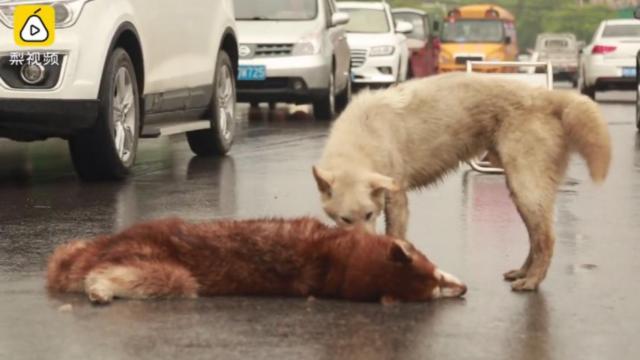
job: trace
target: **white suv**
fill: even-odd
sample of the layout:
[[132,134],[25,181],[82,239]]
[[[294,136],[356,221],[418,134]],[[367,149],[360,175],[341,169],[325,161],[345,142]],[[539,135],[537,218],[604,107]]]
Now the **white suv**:
[[[71,156],[78,174],[85,180],[120,179],[127,175],[134,162],[139,137],[155,137],[185,132],[191,149],[198,155],[226,154],[232,145],[235,127],[235,79],[237,74],[238,50],[232,0],[191,0],[187,3],[173,0],[63,0],[51,1],[0,0],[0,136],[20,141],[32,141],[55,137],[68,139]],[[19,47],[14,39],[14,13],[16,5],[35,4],[54,7],[55,13],[55,37],[52,45],[45,47]]]

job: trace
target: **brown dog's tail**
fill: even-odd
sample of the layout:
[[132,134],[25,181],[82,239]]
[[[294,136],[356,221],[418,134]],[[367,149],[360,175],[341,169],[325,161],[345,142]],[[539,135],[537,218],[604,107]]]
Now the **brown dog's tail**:
[[83,282],[86,274],[81,270],[81,259],[86,251],[87,245],[86,241],[73,241],[68,243],[58,246],[54,252],[49,258],[47,268],[47,288],[52,291],[57,292],[79,292],[83,291]]
[[575,149],[586,160],[592,180],[597,183],[601,183],[606,179],[611,159],[611,151],[610,136],[607,124],[601,115],[596,103],[587,97],[566,91],[551,91],[549,98],[554,104],[554,112],[561,121],[570,142],[570,146]]

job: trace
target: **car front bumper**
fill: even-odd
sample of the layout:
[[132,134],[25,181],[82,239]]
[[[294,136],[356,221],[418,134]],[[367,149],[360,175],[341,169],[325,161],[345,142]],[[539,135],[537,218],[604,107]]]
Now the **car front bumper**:
[[0,136],[22,141],[38,140],[53,136],[65,138],[77,131],[92,126],[98,114],[99,101],[95,100],[59,100],[37,99],[14,99],[0,98]]
[[[398,51],[392,55],[388,56],[367,56],[365,62],[360,66],[352,68],[351,73],[352,79],[352,83],[356,85],[379,84],[392,84],[397,82],[400,62]],[[386,68],[386,71],[381,71]]]
[[10,85],[0,76],[0,98],[15,99],[26,99],[97,100],[101,78],[109,43],[115,30],[116,16],[115,9],[110,8],[109,2],[96,1],[86,3],[76,24],[68,28],[56,29],[55,40],[51,46],[45,47],[20,47],[14,41],[12,29],[0,24],[0,57],[9,57],[13,54],[21,54],[26,58],[30,54],[40,54],[41,59],[48,54],[63,55],[59,77],[55,85],[48,88],[41,88],[34,86],[27,88],[18,88]]
[[329,76],[332,67],[331,62],[321,55],[313,56],[293,56],[271,57],[260,57],[248,59],[240,59],[239,66],[266,66],[266,80],[252,81],[237,80],[237,98],[239,102],[273,102],[280,101],[284,102],[303,103],[310,102],[327,94],[329,87]]

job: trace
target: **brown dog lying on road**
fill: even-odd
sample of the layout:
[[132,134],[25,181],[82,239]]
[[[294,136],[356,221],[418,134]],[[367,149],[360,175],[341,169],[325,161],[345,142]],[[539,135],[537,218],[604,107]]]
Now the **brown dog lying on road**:
[[534,290],[545,277],[552,257],[555,238],[553,227],[553,210],[557,189],[565,174],[571,152],[576,151],[586,160],[592,179],[600,183],[606,178],[611,156],[609,132],[596,104],[588,98],[573,92],[534,88],[515,80],[460,73],[451,73],[407,82],[383,91],[365,92],[356,97],[334,123],[321,160],[313,170],[325,212],[341,226],[361,225],[373,232],[376,219],[384,210],[388,234],[398,238],[405,238],[409,214],[407,191],[431,185],[464,162],[487,151],[504,169],[508,186],[515,204],[529,232],[530,252],[522,267],[504,274],[514,290]]
[[49,289],[54,292],[85,292],[91,301],[97,303],[109,303],[114,298],[142,299],[160,297],[186,297],[232,295],[289,296],[336,298],[358,301],[424,301],[441,297],[459,297],[467,291],[465,285],[451,275],[437,269],[426,257],[407,242],[382,235],[374,235],[356,229],[352,231],[328,226],[312,218],[301,218],[292,220],[274,219],[235,221],[231,220],[199,223],[191,223],[176,218],[143,223],[111,236],[102,236],[90,241],[75,241],[59,246],[49,260],[47,278]]

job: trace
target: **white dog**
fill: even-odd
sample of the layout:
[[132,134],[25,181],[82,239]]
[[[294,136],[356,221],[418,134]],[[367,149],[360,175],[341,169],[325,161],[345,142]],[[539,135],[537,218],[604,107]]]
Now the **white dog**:
[[552,217],[556,190],[566,171],[570,150],[575,149],[586,159],[593,181],[600,182],[606,178],[610,160],[610,139],[607,127],[593,101],[574,92],[549,90],[530,87],[519,81],[462,73],[452,73],[408,82],[386,90],[361,93],[334,123],[321,160],[313,171],[321,195],[324,210],[337,224],[347,226],[361,225],[374,232],[376,218],[385,210],[387,234],[404,239],[409,215],[406,191],[432,184],[460,164],[486,151],[504,168],[511,195],[528,229],[531,247],[529,255],[521,268],[505,273],[505,278],[511,281],[514,290],[534,290],[545,277],[553,251],[554,235]]

